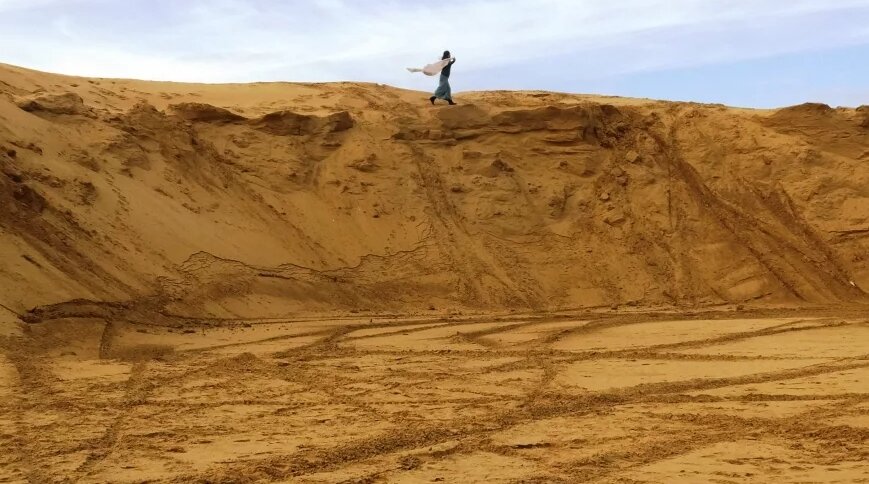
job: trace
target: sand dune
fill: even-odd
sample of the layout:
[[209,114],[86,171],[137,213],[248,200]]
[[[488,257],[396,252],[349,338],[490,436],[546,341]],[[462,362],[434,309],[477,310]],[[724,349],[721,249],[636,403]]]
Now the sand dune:
[[869,110],[809,104],[768,111],[686,103],[539,92],[482,92],[457,95],[460,105],[431,107],[423,93],[364,83],[207,85],[66,77],[0,64],[0,442],[11,451],[0,457],[0,480],[126,482],[153,480],[181,482],[704,482],[716,479],[847,482],[866,477],[866,321],[869,279]]
[[869,167],[869,111],[809,104],[775,111],[738,110],[717,106],[543,93],[470,93],[454,108],[432,108],[419,101],[420,94],[377,85],[351,84],[196,85],[61,77],[8,66],[0,68],[0,145],[2,149],[2,228],[4,304],[17,312],[76,299],[121,302],[185,314],[252,317],[328,311],[412,311],[436,308],[545,310],[628,304],[642,306],[743,303],[834,304],[863,302],[869,282]]

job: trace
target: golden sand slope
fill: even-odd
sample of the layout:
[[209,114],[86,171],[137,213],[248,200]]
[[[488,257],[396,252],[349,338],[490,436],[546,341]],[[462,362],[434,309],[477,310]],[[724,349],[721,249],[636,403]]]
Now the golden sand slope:
[[491,92],[462,94],[459,107],[431,107],[421,93],[358,83],[207,85],[73,78],[0,65],[0,304],[17,314],[46,305],[26,317],[36,321],[51,316],[156,313],[186,316],[263,317],[311,312],[524,309],[539,310],[631,304],[643,306],[739,303],[772,304],[837,304],[866,302],[869,274],[869,111],[805,105],[774,111],[737,110],[721,106],[529,92]]
[[[716,106],[543,93],[474,93],[461,95],[459,107],[430,107],[424,94],[365,84],[199,85],[71,78],[0,65],[0,450],[0,482],[613,482],[862,482],[868,477],[869,341],[865,291],[869,283],[869,111],[806,105],[775,111],[747,111]],[[700,305],[725,305],[703,313]]]

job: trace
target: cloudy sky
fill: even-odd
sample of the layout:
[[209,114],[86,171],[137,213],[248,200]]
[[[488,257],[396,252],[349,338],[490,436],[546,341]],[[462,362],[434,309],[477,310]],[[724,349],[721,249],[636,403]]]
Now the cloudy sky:
[[432,90],[435,80],[403,69],[434,61],[445,48],[458,58],[452,77],[453,90],[534,89],[715,102],[741,106],[770,107],[815,100],[839,106],[869,104],[869,0],[436,0],[41,0],[0,0],[0,62],[75,75],[203,82],[366,80],[422,90]]

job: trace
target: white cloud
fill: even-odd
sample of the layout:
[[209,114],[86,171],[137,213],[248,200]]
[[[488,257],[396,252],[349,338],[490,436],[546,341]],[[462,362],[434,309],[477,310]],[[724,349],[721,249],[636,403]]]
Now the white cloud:
[[63,5],[64,6],[87,3],[103,3],[111,1],[121,1],[119,0],[0,0],[0,12],[11,12],[17,10],[34,10]]
[[[49,70],[90,75],[200,81],[297,80],[368,80],[414,87],[429,86],[430,80],[403,72],[403,67],[428,63],[445,48],[453,49],[464,72],[521,69],[523,65],[546,59],[578,76],[603,77],[627,72],[668,68],[711,62],[723,62],[869,42],[865,25],[824,26],[808,36],[801,29],[814,20],[836,11],[859,9],[869,16],[869,0],[619,0],[477,0],[434,3],[417,1],[353,2],[338,0],[293,1],[265,0],[150,0],[79,0],[77,8],[69,8],[70,0],[0,0],[0,11],[9,11],[0,22],[0,45],[15,46],[7,52],[0,50],[3,60]],[[100,21],[109,12],[134,16],[158,7],[172,10],[173,16],[164,23],[144,20],[134,31],[117,31],[110,20]],[[53,21],[50,32],[33,29],[2,29],[19,15],[36,9]]]

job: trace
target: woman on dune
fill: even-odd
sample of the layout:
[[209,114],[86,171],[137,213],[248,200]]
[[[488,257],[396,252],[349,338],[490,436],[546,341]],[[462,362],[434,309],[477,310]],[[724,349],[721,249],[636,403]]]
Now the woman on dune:
[[449,77],[451,73],[451,67],[456,61],[455,57],[451,57],[449,50],[443,52],[442,60],[450,60],[441,71],[439,85],[433,96],[430,97],[430,102],[434,105],[436,99],[442,99],[447,101],[451,105],[457,104],[453,101],[451,93],[451,87],[449,83]]

